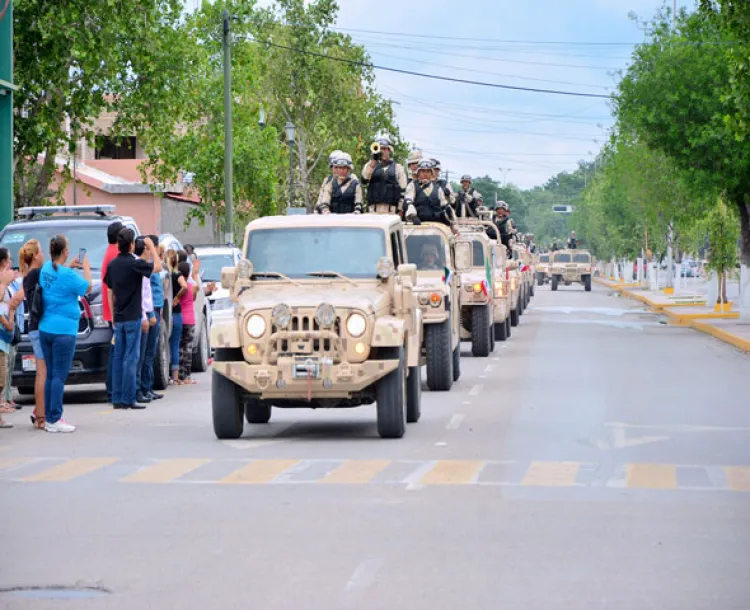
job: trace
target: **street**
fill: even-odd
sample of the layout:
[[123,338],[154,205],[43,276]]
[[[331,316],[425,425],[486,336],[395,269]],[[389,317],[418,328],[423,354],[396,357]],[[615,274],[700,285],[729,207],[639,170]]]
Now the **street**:
[[562,287],[555,293],[542,286],[512,336],[487,359],[471,358],[469,344],[463,344],[462,377],[450,393],[423,392],[422,419],[400,440],[380,440],[377,435],[374,406],[348,410],[274,410],[270,425],[247,425],[242,440],[217,442],[211,427],[210,374],[198,375],[199,385],[169,388],[165,399],[140,412],[111,410],[101,387],[68,388],[65,417],[79,428],[71,435],[42,434],[29,426],[30,406],[7,418],[16,428],[0,433],[0,497],[5,515],[1,522],[0,609],[284,609],[434,610],[747,609],[750,597],[750,359],[731,347],[686,328],[667,326],[661,316],[598,285],[588,294],[580,286]]

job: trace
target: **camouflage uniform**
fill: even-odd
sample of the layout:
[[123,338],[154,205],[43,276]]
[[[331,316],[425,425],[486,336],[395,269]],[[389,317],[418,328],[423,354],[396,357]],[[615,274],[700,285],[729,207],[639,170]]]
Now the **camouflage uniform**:
[[403,166],[390,159],[387,163],[376,161],[373,167],[369,161],[364,167],[361,174],[362,178],[362,183],[368,186],[368,211],[372,213],[393,214],[403,211],[404,193],[407,186],[407,177]]
[[[321,214],[334,213],[361,213],[363,200],[361,185],[357,179],[353,176],[343,177],[339,177],[332,175],[326,178],[321,188],[315,209],[315,213]],[[342,204],[345,206],[343,212],[340,206]]]

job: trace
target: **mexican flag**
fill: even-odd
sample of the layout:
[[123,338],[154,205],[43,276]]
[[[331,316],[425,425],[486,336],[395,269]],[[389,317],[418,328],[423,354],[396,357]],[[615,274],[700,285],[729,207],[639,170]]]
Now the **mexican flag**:
[[485,260],[485,264],[486,280],[482,283],[486,285],[484,289],[485,295],[489,296],[490,287],[492,284],[492,272],[491,267],[489,261]]
[[447,267],[444,267],[444,273],[443,280],[446,284],[450,283],[453,277],[452,271]]

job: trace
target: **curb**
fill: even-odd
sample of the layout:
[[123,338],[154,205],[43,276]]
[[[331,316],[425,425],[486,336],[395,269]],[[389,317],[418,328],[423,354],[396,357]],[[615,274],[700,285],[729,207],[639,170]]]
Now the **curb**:
[[693,328],[701,332],[705,333],[730,344],[742,351],[746,353],[750,353],[750,341],[728,332],[721,329],[708,323],[691,320],[688,325]]

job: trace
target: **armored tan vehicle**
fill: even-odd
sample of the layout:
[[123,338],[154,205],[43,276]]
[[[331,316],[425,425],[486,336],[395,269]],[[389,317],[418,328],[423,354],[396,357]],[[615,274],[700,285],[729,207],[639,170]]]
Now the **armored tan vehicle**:
[[417,281],[414,290],[422,315],[423,331],[422,360],[426,368],[427,387],[434,391],[448,391],[460,375],[460,335],[459,280],[455,270],[455,238],[449,228],[443,224],[430,222],[419,225],[406,224],[405,228],[407,260],[417,266]]
[[521,303],[520,314],[522,315],[525,310],[528,306],[531,297],[530,290],[533,285],[533,276],[530,272],[530,265],[528,264],[530,256],[522,244],[514,244],[512,247],[512,253],[513,259],[517,261],[518,265],[520,287],[521,297],[520,296]]
[[519,261],[511,257],[506,262],[506,266],[511,304],[510,315],[510,322],[512,327],[518,326],[520,322],[520,317],[523,312],[523,301],[522,294],[523,280],[519,266]]
[[494,281],[492,269],[493,243],[483,230],[469,230],[462,227],[456,241],[456,262],[459,273],[460,281],[461,338],[472,342],[472,355],[479,357],[487,357],[494,350],[495,344],[493,300],[494,290]]
[[536,281],[538,286],[542,286],[550,280],[550,262],[552,253],[544,253],[539,255],[539,260],[536,267]]
[[551,290],[556,291],[560,283],[568,286],[574,283],[579,283],[584,285],[586,291],[591,291],[592,263],[591,254],[585,250],[572,249],[574,250],[560,250],[553,253],[551,267]]
[[273,407],[345,408],[377,403],[377,429],[382,438],[398,438],[404,435],[407,423],[419,420],[421,399],[420,362],[422,315],[414,290],[417,280],[416,265],[406,264],[406,247],[401,220],[395,215],[319,215],[263,217],[250,223],[245,230],[243,257],[236,266],[222,269],[222,286],[229,290],[234,306],[233,315],[215,319],[210,333],[215,351],[212,378],[212,405],[214,432],[219,439],[239,438],[243,431],[243,416],[250,423],[268,423]]

